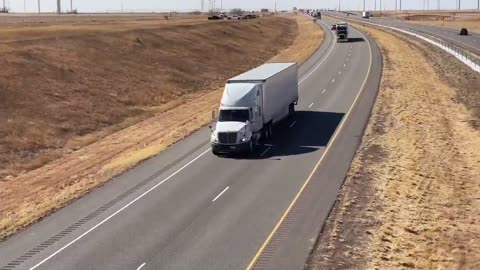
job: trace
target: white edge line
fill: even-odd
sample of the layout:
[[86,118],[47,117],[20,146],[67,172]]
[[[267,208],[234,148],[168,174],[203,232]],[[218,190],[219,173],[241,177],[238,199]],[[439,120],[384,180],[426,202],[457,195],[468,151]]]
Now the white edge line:
[[210,148],[200,154],[192,160],[182,167],[170,175],[154,186],[149,189],[133,200],[109,216],[96,225],[79,236],[46,258],[29,269],[34,270],[50,259],[58,254],[94,230],[99,227],[112,218],[142,198],[146,195],[151,192],[187,167],[211,150]]
[[226,188],[213,199],[212,202],[214,202],[221,196],[229,189],[229,186],[226,187]]
[[324,89],[322,92],[323,95],[325,93],[327,89]]
[[[293,123],[289,125],[289,128],[292,128],[296,123],[296,121],[293,122]],[[310,107],[309,108],[314,104],[312,103]]]
[[[333,50],[337,43],[333,42],[332,41],[333,45],[330,49],[329,51],[323,59],[317,64],[313,70],[300,80],[298,84],[300,85],[301,84],[310,76],[326,61]],[[326,25],[321,20],[320,23],[324,24],[328,29],[328,26]],[[333,41],[333,38],[332,39]]]
[[271,148],[271,146],[268,147],[268,148],[263,151],[265,152],[262,152],[260,156],[263,157]]
[[144,263],[140,265],[136,270],[140,270],[147,264],[145,263]]
[[332,79],[331,83],[334,83],[335,81],[335,79]]
[[314,104],[315,103],[311,103],[308,108],[311,108]]

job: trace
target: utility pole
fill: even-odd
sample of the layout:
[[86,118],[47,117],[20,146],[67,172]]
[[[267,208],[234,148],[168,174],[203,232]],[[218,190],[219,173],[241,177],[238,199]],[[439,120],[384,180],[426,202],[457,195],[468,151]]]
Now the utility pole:
[[61,14],[61,0],[57,0],[57,13],[60,14]]
[[459,6],[458,4],[458,9],[461,10],[461,0],[458,0]]
[[70,0],[70,9],[72,13],[73,11],[73,0]]
[[341,0],[339,0],[338,6],[338,10],[340,13],[341,7]]
[[400,0],[400,5],[399,8],[401,12],[402,9],[402,0]]

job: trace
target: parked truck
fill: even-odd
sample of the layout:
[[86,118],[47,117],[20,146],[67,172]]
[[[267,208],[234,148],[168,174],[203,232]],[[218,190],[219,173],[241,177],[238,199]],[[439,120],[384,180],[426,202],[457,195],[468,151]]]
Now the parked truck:
[[[294,116],[295,110],[294,106],[298,101],[298,69],[296,63],[268,63],[249,71],[228,80],[224,90],[215,127],[210,126],[212,130],[211,139],[212,151],[214,155],[233,153],[252,153],[261,139],[268,140],[272,137],[275,125],[286,118]],[[212,117],[216,118],[214,112]]]
[[371,16],[369,11],[363,11],[362,14],[362,18],[370,18],[370,16]]
[[336,26],[336,30],[337,42],[343,42],[347,41],[348,43],[349,37],[348,38],[349,33],[348,24],[345,22],[338,22]]

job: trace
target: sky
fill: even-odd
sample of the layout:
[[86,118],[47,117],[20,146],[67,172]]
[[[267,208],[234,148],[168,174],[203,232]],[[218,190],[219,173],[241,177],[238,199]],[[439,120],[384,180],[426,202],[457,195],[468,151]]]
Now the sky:
[[[73,0],[73,8],[81,12],[107,12],[122,11],[122,3],[125,11],[192,11],[201,9],[201,0]],[[321,8],[338,9],[340,1],[342,10],[363,10],[363,0],[216,0],[216,6],[220,8],[221,2],[224,9],[240,8],[250,10],[255,10],[263,8],[268,8],[273,10],[276,2],[278,9],[290,10],[294,7],[303,8]],[[382,9],[390,10],[395,9],[395,2],[402,2],[403,9],[423,9],[423,0],[365,0],[366,4],[366,10],[374,10],[376,5],[376,9],[380,10],[380,1],[382,4]],[[7,6],[14,12],[37,12],[37,0],[5,0]],[[56,10],[56,0],[41,0],[41,10],[44,12],[51,12]],[[439,0],[441,9],[454,9],[457,5],[457,0]],[[462,9],[476,9],[478,0],[461,0]],[[62,0],[62,10],[70,10],[70,0]],[[436,9],[438,0],[424,0],[429,3],[430,9]],[[203,0],[207,3],[210,0]],[[209,5],[205,4],[205,9]],[[1,5],[3,0],[0,0]]]

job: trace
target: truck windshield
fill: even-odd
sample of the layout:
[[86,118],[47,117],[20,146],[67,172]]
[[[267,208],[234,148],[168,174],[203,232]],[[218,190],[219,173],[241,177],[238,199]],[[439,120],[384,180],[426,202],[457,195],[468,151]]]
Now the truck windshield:
[[249,110],[247,109],[242,109],[238,110],[221,110],[219,113],[219,117],[218,121],[223,122],[245,122],[249,120]]

